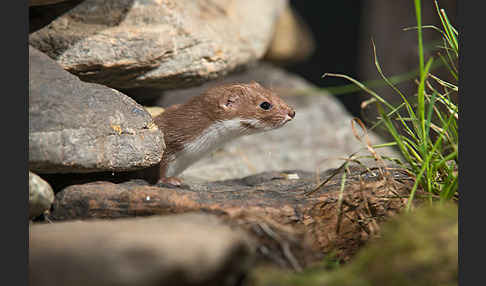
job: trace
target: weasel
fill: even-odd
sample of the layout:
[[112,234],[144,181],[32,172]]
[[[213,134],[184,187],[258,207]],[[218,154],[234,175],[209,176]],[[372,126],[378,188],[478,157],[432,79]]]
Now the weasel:
[[294,118],[295,112],[293,108],[288,105],[272,91],[253,81],[247,84],[235,83],[222,85],[211,88],[202,94],[191,98],[185,103],[170,106],[162,113],[154,118],[154,122],[163,133],[166,147],[160,163],[146,171],[146,179],[153,184],[159,181],[177,186],[181,185],[182,181],[176,177],[191,165],[210,153],[217,148],[230,141],[241,136],[273,130],[281,127]]

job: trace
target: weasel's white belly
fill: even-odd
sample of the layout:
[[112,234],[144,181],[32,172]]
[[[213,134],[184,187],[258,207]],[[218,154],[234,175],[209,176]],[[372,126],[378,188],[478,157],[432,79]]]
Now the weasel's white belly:
[[238,118],[230,120],[220,121],[210,126],[195,140],[184,145],[184,149],[176,153],[174,159],[167,165],[166,176],[168,177],[177,176],[187,168],[219,147],[235,138],[252,133],[256,133],[255,130],[250,130],[246,128],[241,124],[242,120]]
[[175,160],[171,161],[167,166],[166,175],[167,177],[171,177],[179,175],[181,173],[191,165],[198,161],[216,149],[217,147],[198,152],[194,152],[189,150],[185,150],[178,152],[175,156]]

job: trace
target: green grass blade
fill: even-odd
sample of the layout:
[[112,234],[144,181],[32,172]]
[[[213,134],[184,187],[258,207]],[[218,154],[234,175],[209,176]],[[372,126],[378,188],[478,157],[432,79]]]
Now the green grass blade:
[[426,125],[426,136],[429,137],[430,135],[430,129],[432,118],[433,110],[434,104],[435,106],[436,92],[433,92],[431,97],[427,112]]
[[377,106],[379,114],[383,117],[384,123],[397,144],[401,153],[404,157],[407,162],[413,162],[413,161],[407,148],[404,143],[401,139],[401,137],[388,116],[387,115],[383,109],[383,108],[378,102]]
[[[456,71],[454,66],[453,64],[449,64],[449,62],[447,62],[444,56],[440,53],[439,52],[439,56],[442,62],[446,67],[450,73],[454,78],[457,82],[458,78],[457,71]],[[451,61],[449,54],[448,55],[448,56]]]
[[417,26],[418,40],[419,60],[420,78],[424,78],[423,70],[424,72],[424,55],[423,48],[422,29],[421,8],[421,1],[419,0],[414,0],[415,9],[416,15]]
[[420,130],[417,131],[421,135],[420,138],[422,142],[426,142],[425,123],[425,81],[427,77],[428,72],[433,60],[432,61],[432,57],[427,63],[422,74],[419,85],[418,92],[418,105],[417,114],[418,112],[417,118],[419,119],[420,125]]
[[445,189],[441,192],[441,197],[442,201],[446,200],[450,200],[454,195],[457,190],[458,186],[458,176],[456,175],[451,175],[452,179],[452,182],[448,182],[446,185]]
[[358,81],[351,77],[346,75],[340,74],[329,73],[325,73],[322,77],[331,76],[344,78],[352,82],[363,90],[365,91],[374,97],[379,101],[388,107],[388,108],[392,109],[395,108],[376,93]]

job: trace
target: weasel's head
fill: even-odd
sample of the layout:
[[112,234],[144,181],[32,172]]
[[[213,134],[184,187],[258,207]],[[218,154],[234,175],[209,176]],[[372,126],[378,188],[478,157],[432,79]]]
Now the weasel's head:
[[254,133],[272,130],[281,127],[294,118],[295,114],[294,110],[272,91],[263,87],[255,81],[247,84],[243,84],[237,83],[219,86],[208,90],[205,95],[211,102],[210,103],[214,108],[212,113],[214,120],[221,121],[231,120],[232,122],[239,121],[243,129],[248,133]]

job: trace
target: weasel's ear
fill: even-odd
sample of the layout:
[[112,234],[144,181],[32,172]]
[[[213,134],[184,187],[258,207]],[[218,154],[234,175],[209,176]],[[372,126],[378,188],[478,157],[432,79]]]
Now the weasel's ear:
[[220,106],[224,109],[232,109],[236,108],[245,92],[242,86],[235,85],[225,88],[222,94],[221,98],[219,102]]
[[222,98],[220,102],[220,106],[224,109],[228,109],[235,108],[239,100],[239,95],[235,93],[231,92],[227,92]]

